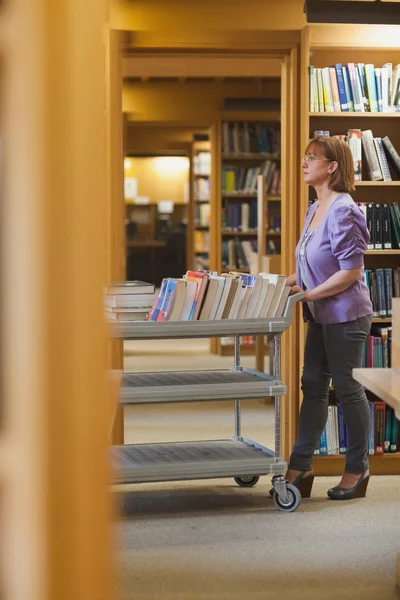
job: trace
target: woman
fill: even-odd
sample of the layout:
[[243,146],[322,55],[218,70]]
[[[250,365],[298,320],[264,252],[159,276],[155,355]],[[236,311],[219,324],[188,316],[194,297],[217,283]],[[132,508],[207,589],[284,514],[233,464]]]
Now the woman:
[[287,480],[297,486],[304,497],[309,497],[314,477],[312,471],[312,459],[327,420],[329,387],[331,376],[337,399],[342,406],[348,433],[348,446],[345,470],[339,485],[327,491],[330,498],[340,500],[365,496],[369,478],[369,468],[367,456],[370,421],[369,405],[363,387],[352,378],[352,369],[361,367],[364,343],[371,326],[372,305],[363,270],[364,258],[369,236],[364,216],[349,194],[354,188],[354,167],[350,146],[336,138],[319,136],[313,139],[309,144],[302,162],[304,181],[315,189],[318,198],[307,211],[304,228],[296,252],[296,273],[288,278],[293,292],[304,291],[303,315],[308,324],[302,379],[303,402],[301,407],[298,436],[290,458]]

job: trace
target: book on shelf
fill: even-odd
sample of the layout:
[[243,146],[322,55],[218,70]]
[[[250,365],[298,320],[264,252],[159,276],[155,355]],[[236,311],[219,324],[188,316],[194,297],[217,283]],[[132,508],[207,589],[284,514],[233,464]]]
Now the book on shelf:
[[271,127],[270,125],[262,123],[245,122],[228,122],[226,121],[222,123],[222,152],[227,155],[232,154],[240,155],[243,154],[257,154],[264,153],[278,156],[280,153],[280,131],[279,127]]
[[194,174],[202,178],[206,178],[210,176],[211,172],[211,153],[207,151],[200,151],[195,154],[193,161],[194,163]]
[[331,66],[318,68],[312,65],[309,66],[310,113],[316,113],[364,112],[379,113],[400,112],[400,63],[393,68],[392,63],[386,63],[381,67],[377,67],[373,64],[355,63],[351,62],[346,65],[339,63]]
[[281,190],[281,171],[276,162],[267,159],[264,164],[254,167],[239,167],[234,165],[224,164],[222,166],[221,181],[223,194],[232,194],[239,193],[242,195],[256,195],[257,191],[257,179],[260,174],[266,177],[266,193],[272,195],[279,195]]
[[164,278],[161,285],[158,296],[148,314],[148,320],[155,321],[200,320],[241,319],[267,318],[280,317],[284,315],[290,289],[286,284],[286,276],[267,273],[262,273],[255,275],[235,271],[223,273],[219,275],[213,272],[199,271],[200,272],[188,271],[181,279]]
[[[400,178],[400,157],[388,136],[382,138],[374,136],[372,130],[349,129],[346,135],[342,134],[332,136],[348,143],[353,156],[355,176],[355,181],[363,181],[362,167],[364,158],[370,181],[391,181]],[[329,137],[330,133],[328,130],[314,130],[314,136],[324,136]]]
[[[383,455],[386,453],[397,453],[399,446],[399,422],[396,417],[393,409],[375,397],[373,401],[369,401],[370,415],[370,428],[368,440],[368,455]],[[337,402],[333,389],[330,392],[330,403],[328,407],[328,415],[326,425],[322,433],[317,447],[314,453],[315,455],[326,456],[345,454],[348,449],[348,433],[346,424],[344,419],[343,406]],[[366,392],[368,397],[370,392]]]
[[400,209],[395,201],[390,203],[357,203],[359,207],[362,211],[365,217],[370,238],[367,247],[368,250],[383,250],[400,249]]
[[375,270],[365,269],[365,274],[366,284],[369,290],[373,309],[373,317],[378,318],[391,318],[392,314],[392,299],[400,296],[400,267],[395,268],[379,268]]
[[210,224],[211,212],[210,204],[208,203],[195,204],[195,222],[196,226],[203,227],[209,227]]

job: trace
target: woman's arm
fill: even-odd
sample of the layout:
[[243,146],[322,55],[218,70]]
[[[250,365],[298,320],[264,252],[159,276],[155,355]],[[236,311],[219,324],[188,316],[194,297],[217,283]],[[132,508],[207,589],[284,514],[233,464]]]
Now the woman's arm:
[[303,301],[315,301],[338,294],[351,286],[354,282],[358,280],[362,272],[362,268],[346,270],[340,270],[329,278],[323,283],[311,290],[305,291]]
[[292,287],[296,285],[296,273],[293,274],[287,277],[286,284],[288,286]]

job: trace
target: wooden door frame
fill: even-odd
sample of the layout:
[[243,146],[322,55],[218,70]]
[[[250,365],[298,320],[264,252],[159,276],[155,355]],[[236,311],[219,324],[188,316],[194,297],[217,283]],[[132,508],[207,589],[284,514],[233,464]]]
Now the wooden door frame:
[[[273,43],[259,44],[255,48],[248,45],[226,45],[222,47],[185,48],[181,46],[177,48],[131,48],[126,44],[121,53],[122,71],[133,73],[145,78],[144,65],[152,64],[151,77],[188,76],[190,67],[190,58],[196,59],[197,73],[205,72],[206,64],[214,59],[219,59],[219,70],[211,69],[214,76],[224,76],[224,60],[230,66],[225,68],[225,73],[231,73],[232,59],[247,65],[247,73],[242,75],[240,71],[235,76],[252,76],[248,70],[252,60],[259,64],[259,61],[275,59],[281,60],[281,104],[282,146],[288,149],[283,155],[282,168],[284,175],[282,181],[282,192],[287,198],[286,206],[282,205],[283,221],[290,229],[287,242],[282,249],[281,271],[289,275],[295,271],[295,260],[294,251],[299,231],[299,221],[297,164],[299,155],[298,133],[299,121],[299,45],[297,41],[286,44],[281,43],[275,39]],[[287,458],[294,440],[297,428],[299,400],[298,379],[298,317],[282,340],[282,379],[288,387],[288,394],[282,401],[282,455]],[[210,262],[213,269],[220,246],[220,241],[216,233],[218,225],[216,220],[220,217],[220,207],[217,201],[220,184],[218,176],[213,176],[211,186],[211,202],[214,216],[210,225]],[[210,123],[212,134],[212,149],[221,143],[220,118]],[[215,174],[219,174],[218,153],[213,151],[212,170]],[[162,60],[162,70],[157,71],[157,60]],[[258,64],[254,71],[259,77]],[[132,60],[136,63],[134,71],[132,69]]]

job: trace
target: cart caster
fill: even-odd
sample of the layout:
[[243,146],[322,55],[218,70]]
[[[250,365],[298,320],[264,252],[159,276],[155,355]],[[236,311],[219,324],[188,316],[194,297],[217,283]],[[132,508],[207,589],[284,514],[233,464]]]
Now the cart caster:
[[246,476],[242,477],[235,477],[234,479],[237,484],[241,487],[247,487],[247,488],[255,486],[259,480],[259,476]]
[[274,489],[273,496],[273,500],[276,507],[280,510],[287,512],[292,512],[296,510],[299,506],[301,502],[301,495],[297,487],[291,484],[286,484],[287,494],[287,498],[284,502],[282,498]]

